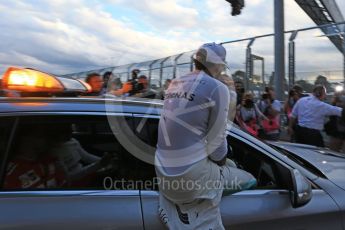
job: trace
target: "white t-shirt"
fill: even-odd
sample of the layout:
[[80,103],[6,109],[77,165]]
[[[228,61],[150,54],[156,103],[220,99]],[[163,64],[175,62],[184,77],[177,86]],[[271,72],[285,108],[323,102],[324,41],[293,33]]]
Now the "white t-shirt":
[[165,95],[164,105],[163,110],[159,124],[158,135],[158,140],[156,156],[158,161],[167,173],[172,175],[181,173],[197,162],[208,157],[215,161],[219,161],[225,157],[227,153],[226,128],[230,98],[228,89],[224,84],[201,71],[202,72],[194,72],[182,77],[173,80],[168,89]]
[[342,112],[342,108],[328,104],[319,100],[319,99],[314,96],[310,96],[308,97],[304,97],[297,101],[292,111],[292,117],[297,118],[298,120],[298,125],[307,128],[319,130],[321,131],[324,127],[325,117],[333,115],[341,117]]
[[261,113],[256,104],[254,104],[252,108],[247,108],[241,105],[238,106],[238,110],[240,111],[241,119],[245,122],[250,121],[248,120],[255,119],[264,118],[264,115]]

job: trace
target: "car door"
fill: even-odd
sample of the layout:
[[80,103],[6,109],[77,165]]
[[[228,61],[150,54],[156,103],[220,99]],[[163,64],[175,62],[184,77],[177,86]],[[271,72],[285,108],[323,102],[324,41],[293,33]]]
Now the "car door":
[[[299,208],[292,208],[289,189],[277,187],[273,189],[266,189],[260,188],[252,190],[243,191],[227,196],[223,197],[220,205],[223,223],[226,229],[265,229],[269,230],[284,229],[288,230],[315,229],[342,229],[340,214],[337,206],[327,193],[321,189],[316,187],[313,188],[313,196],[310,202],[304,206]],[[158,216],[158,197],[159,195],[157,191],[141,191],[141,197],[143,209],[144,222],[147,229],[162,229],[162,224]],[[242,148],[247,148],[253,151],[258,151],[258,153],[269,157],[280,165],[280,171],[289,171],[290,167],[277,159],[273,159],[271,155],[262,148],[239,136],[233,136],[239,143]]]
[[[113,187],[104,185],[102,189],[90,187],[81,187],[49,189],[31,189],[29,190],[21,188],[13,189],[1,189],[0,194],[0,228],[3,229],[106,229],[142,229],[143,226],[139,190],[117,190]],[[65,119],[65,115],[56,113],[47,113],[43,116],[35,113],[28,113],[24,116],[17,118],[17,130],[27,122],[44,122],[45,126],[51,122],[58,123],[61,119]],[[84,120],[86,125],[90,124],[95,119],[102,117],[102,122],[108,122],[104,115],[98,113],[94,116],[90,113],[85,114],[81,113],[75,114],[70,113],[68,117],[67,121],[75,120],[76,122]],[[6,158],[8,158],[12,148],[16,145],[16,134],[13,132],[6,135],[14,138],[7,142],[7,148],[1,148],[2,152],[2,162],[7,162]],[[6,123],[9,117],[0,117],[0,125]],[[1,184],[4,184],[6,171],[1,176]],[[93,146],[102,146],[102,148],[109,148],[109,146],[96,144]],[[2,164],[2,170],[5,170],[7,164]],[[77,134],[86,136],[87,132]],[[116,117],[116,113],[111,115]],[[89,142],[93,141],[89,138]]]
[[30,229],[34,230],[41,229],[142,229],[142,222],[140,210],[140,204],[138,191],[90,191],[33,191],[11,192],[0,192],[0,208],[1,212],[0,219],[0,229]]

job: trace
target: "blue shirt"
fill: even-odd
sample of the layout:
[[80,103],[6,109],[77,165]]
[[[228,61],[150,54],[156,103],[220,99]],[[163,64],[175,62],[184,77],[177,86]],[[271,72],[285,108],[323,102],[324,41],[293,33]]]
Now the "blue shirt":
[[292,117],[298,119],[298,125],[302,127],[319,130],[323,130],[325,119],[328,116],[332,116],[332,115],[341,117],[342,112],[342,108],[325,103],[320,100],[314,96],[310,96],[308,97],[304,97],[297,101],[292,111]]

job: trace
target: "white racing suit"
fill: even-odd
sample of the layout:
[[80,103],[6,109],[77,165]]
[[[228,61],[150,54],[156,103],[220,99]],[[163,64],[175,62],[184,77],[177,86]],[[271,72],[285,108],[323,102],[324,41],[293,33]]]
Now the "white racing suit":
[[165,95],[164,107],[160,121],[157,149],[155,163],[157,176],[159,180],[160,200],[159,215],[169,229],[224,229],[222,224],[219,206],[224,189],[232,192],[250,188],[256,184],[255,178],[244,170],[236,169],[229,159],[224,166],[219,166],[213,162],[222,160],[227,154],[226,128],[230,98],[228,89],[225,85],[201,71],[190,74],[177,79],[173,80]]
[[[97,164],[101,158],[95,155],[89,153],[83,149],[79,142],[76,139],[72,138],[65,142],[60,143],[56,143],[51,149],[52,155],[56,157],[63,162],[64,166],[66,167],[67,173],[71,180],[81,179],[94,172],[99,168],[99,164]],[[87,166],[83,166],[82,161]]]

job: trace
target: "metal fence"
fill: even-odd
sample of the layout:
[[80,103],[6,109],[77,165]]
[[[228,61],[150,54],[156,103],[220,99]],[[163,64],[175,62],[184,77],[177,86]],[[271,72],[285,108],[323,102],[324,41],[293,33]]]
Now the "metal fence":
[[[285,91],[295,83],[301,84],[305,91],[309,93],[314,83],[319,83],[326,84],[330,91],[334,90],[335,86],[340,84],[344,85],[345,73],[345,38],[344,34],[345,22],[319,26],[284,32],[288,42],[286,45],[286,68],[288,73],[285,77]],[[239,80],[243,82],[247,90],[251,91],[257,95],[263,90],[264,86],[273,85],[274,77],[274,34],[267,34],[259,36],[220,43],[227,49],[228,54],[227,61],[230,67],[228,74],[231,74],[234,80]],[[93,70],[65,75],[72,78],[84,79],[89,74],[95,72],[101,74],[110,71],[123,82],[127,81],[131,76],[132,69],[140,69],[142,74],[147,76],[149,80],[149,86],[154,89],[162,87],[166,79],[170,79],[177,78],[193,70],[193,65],[192,56],[195,51],[190,51],[184,53],[149,61]],[[343,49],[339,50],[328,38],[339,39],[343,42]],[[325,35],[323,31],[329,31]]]

